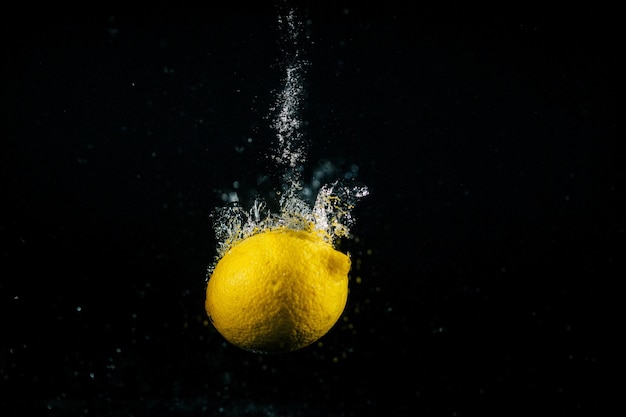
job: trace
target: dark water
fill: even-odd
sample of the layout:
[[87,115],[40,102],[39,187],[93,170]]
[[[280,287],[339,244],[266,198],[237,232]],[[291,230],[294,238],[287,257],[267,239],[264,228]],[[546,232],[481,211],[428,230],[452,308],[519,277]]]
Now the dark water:
[[569,10],[567,16],[532,7],[522,11],[427,10],[394,4],[376,8],[339,2],[335,7],[313,4],[302,10],[308,22],[306,103],[301,112],[310,146],[304,180],[324,161],[331,161],[338,176],[354,171],[372,193],[355,208],[354,239],[341,241],[341,249],[352,254],[354,266],[346,315],[319,344],[288,355],[258,356],[228,345],[207,322],[203,306],[206,267],[213,261],[216,244],[208,215],[237,180],[242,199],[277,187],[269,151],[273,139],[268,110],[281,86],[281,53],[275,9],[234,4],[225,8],[115,7],[37,9],[10,16],[3,30],[2,103],[2,277],[0,281],[0,414],[62,416],[342,416],[593,415],[604,402],[604,372],[610,368],[604,345],[605,296],[616,280],[624,232],[624,139],[617,140],[615,29],[610,18]]

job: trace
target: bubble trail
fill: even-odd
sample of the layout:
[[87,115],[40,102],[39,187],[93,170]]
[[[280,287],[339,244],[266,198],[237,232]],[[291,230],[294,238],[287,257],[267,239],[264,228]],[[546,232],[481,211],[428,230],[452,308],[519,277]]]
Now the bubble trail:
[[301,58],[299,42],[302,32],[302,23],[296,19],[294,11],[290,10],[284,17],[279,15],[278,21],[279,27],[284,35],[286,45],[283,49],[286,64],[283,89],[279,94],[273,111],[278,111],[272,126],[276,130],[277,142],[277,149],[272,157],[278,164],[284,168],[283,185],[290,187],[295,182],[299,181],[299,171],[306,161],[306,146],[303,135],[300,130],[302,123],[300,116],[301,103],[304,93],[302,82],[302,73],[307,62]]
[[288,228],[294,230],[304,230],[314,233],[327,242],[333,245],[339,237],[350,237],[350,229],[354,223],[351,212],[357,201],[369,193],[367,187],[362,185],[346,184],[338,180],[320,187],[313,208],[302,198],[301,174],[306,163],[307,143],[302,132],[301,107],[304,95],[303,76],[305,68],[309,63],[303,59],[299,43],[302,36],[303,25],[292,9],[285,14],[279,14],[278,25],[282,35],[284,60],[282,64],[284,72],[282,89],[277,94],[275,104],[270,109],[274,119],[270,125],[276,132],[276,141],[270,157],[282,171],[279,213],[270,212],[265,201],[258,197],[250,209],[244,209],[238,202],[225,207],[216,208],[212,214],[214,231],[218,242],[217,255],[213,264],[209,269],[209,275],[221,257],[232,247],[247,237],[267,231],[280,228]]

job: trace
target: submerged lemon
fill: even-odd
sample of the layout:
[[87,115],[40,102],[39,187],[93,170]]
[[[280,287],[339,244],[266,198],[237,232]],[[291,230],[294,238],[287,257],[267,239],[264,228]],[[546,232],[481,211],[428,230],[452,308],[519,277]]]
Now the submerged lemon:
[[208,282],[206,293],[206,310],[214,326],[225,339],[237,346],[250,351],[269,353],[292,351],[302,348],[314,342],[328,332],[340,317],[346,304],[348,292],[348,274],[351,262],[348,256],[334,249],[331,245],[312,233],[287,229],[278,229],[257,234],[247,238],[234,246],[219,260]]

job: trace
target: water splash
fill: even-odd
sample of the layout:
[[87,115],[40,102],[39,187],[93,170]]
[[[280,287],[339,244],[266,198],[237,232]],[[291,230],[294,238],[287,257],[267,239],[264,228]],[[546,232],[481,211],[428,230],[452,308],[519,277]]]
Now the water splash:
[[289,228],[295,230],[305,230],[315,234],[328,243],[334,245],[339,237],[350,237],[350,230],[354,223],[354,219],[351,213],[357,201],[369,193],[367,187],[349,181],[349,175],[325,185],[318,184],[319,189],[313,206],[306,202],[304,195],[311,194],[311,187],[303,187],[301,176],[306,159],[307,143],[302,132],[301,107],[304,94],[303,75],[308,62],[303,59],[299,44],[303,31],[303,25],[292,9],[285,14],[280,14],[277,21],[283,37],[284,69],[283,88],[277,95],[275,105],[269,109],[274,114],[271,126],[276,132],[276,142],[270,157],[282,172],[282,178],[278,213],[270,211],[266,202],[258,197],[249,209],[244,209],[236,199],[225,207],[216,208],[212,214],[214,229],[218,243],[215,263],[209,269],[209,274],[217,262],[228,250],[242,240],[256,234],[280,228]]

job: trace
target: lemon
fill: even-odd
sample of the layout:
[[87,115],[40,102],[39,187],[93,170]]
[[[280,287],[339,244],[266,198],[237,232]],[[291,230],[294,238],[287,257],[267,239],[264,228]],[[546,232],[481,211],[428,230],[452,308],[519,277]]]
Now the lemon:
[[238,347],[254,352],[273,353],[297,350],[315,342],[329,331],[340,317],[345,307],[348,294],[348,273],[351,265],[350,258],[313,233],[284,228],[260,233],[247,238],[238,243],[225,253],[215,267],[207,285],[205,306],[208,315],[216,329],[227,340]]

